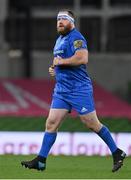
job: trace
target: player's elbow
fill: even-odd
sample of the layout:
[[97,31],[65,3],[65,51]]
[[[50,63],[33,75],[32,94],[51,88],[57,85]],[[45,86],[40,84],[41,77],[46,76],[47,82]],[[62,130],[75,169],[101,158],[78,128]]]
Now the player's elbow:
[[79,62],[78,60],[79,64],[78,62],[79,65],[83,64],[87,64],[88,62],[88,58],[86,57],[83,57],[79,58]]
[[86,58],[84,58],[80,61],[82,61],[81,64],[87,64],[88,63],[88,59]]

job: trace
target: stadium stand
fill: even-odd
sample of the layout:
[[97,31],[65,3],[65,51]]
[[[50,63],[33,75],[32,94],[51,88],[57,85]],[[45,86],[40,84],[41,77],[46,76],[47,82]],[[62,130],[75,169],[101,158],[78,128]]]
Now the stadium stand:
[[[50,105],[51,98],[52,92],[54,85],[54,81],[42,80],[6,80],[2,81],[1,79],[0,84],[0,89],[1,93],[0,100],[0,116],[6,115],[7,116],[47,116]],[[96,108],[99,116],[104,117],[121,117],[130,118],[131,120],[131,106],[117,97],[100,86],[98,84],[94,83],[94,92],[96,104]],[[73,110],[72,116],[76,116],[76,114]]]
[[[130,69],[131,63],[131,25],[130,21],[131,15],[131,0],[72,0],[74,1],[66,0],[58,0],[54,1],[50,0],[28,0],[24,1],[12,0],[1,0],[0,3],[1,8],[6,1],[8,4],[7,8],[2,8],[3,11],[0,11],[2,19],[0,25],[0,46],[6,45],[6,51],[5,49],[0,52],[0,60],[2,65],[0,68],[0,77],[13,78],[49,78],[48,71],[48,67],[51,63],[52,57],[52,50],[57,34],[55,28],[56,22],[55,18],[57,13],[60,8],[68,8],[76,12],[76,26],[88,40],[88,46],[90,54],[89,67],[89,73],[97,83],[110,90],[113,92],[117,92],[126,99],[127,87],[130,81],[131,73]],[[110,79],[110,83],[106,82]]]
[[[25,28],[26,18],[26,12],[30,7],[31,13],[31,28],[32,30],[31,35],[32,49],[37,50],[51,50],[56,36],[56,31],[50,31],[50,29],[54,29],[55,25],[55,20],[54,20],[56,13],[60,8],[67,7],[73,9],[77,12],[77,17],[78,22],[77,24],[81,31],[84,35],[86,34],[89,39],[89,47],[90,51],[95,52],[99,52],[106,51],[119,53],[120,52],[130,52],[131,50],[130,40],[131,36],[130,34],[131,30],[130,22],[131,10],[130,12],[131,5],[130,1],[126,0],[126,1],[113,0],[101,1],[93,0],[71,1],[62,1],[58,0],[53,2],[48,0],[44,1],[38,1],[34,0],[30,1],[23,1],[22,0],[20,4],[17,0],[9,0],[9,14],[6,20],[5,27],[6,32],[5,33],[5,38],[12,48],[18,48],[22,49],[24,45]],[[128,26],[130,28],[125,28]],[[54,10],[54,13],[51,11]]]

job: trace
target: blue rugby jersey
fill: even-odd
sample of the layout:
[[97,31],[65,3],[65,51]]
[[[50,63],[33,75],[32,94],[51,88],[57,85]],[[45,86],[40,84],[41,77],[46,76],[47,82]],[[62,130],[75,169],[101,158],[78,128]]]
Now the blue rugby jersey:
[[[64,66],[60,65],[55,67],[56,75],[56,83],[54,91],[56,93],[68,93],[68,92],[72,93],[76,92],[83,92],[83,93],[87,90],[92,90],[92,85],[90,77],[89,77],[87,72],[86,65],[74,66]],[[65,60],[70,57],[74,55],[77,50],[82,49],[87,49],[87,43],[85,39],[79,31],[77,31],[74,27],[74,29],[70,31],[67,35],[63,36],[64,35],[60,35],[56,41],[56,43],[54,49],[54,57],[58,57],[65,58]]]

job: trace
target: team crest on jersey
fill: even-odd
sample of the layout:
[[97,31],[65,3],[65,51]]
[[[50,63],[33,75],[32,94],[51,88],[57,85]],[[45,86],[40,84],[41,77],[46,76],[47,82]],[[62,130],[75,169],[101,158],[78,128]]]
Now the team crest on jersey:
[[77,48],[81,48],[83,44],[83,41],[81,40],[78,40],[74,41],[73,45],[74,43],[74,48],[77,49]]

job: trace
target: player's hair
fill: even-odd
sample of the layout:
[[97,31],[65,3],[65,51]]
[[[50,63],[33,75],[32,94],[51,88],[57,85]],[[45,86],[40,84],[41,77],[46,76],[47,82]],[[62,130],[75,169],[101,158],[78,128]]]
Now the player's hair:
[[73,18],[75,19],[75,15],[74,14],[71,10],[67,9],[62,9],[58,12],[67,12],[68,14],[69,15]]

